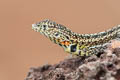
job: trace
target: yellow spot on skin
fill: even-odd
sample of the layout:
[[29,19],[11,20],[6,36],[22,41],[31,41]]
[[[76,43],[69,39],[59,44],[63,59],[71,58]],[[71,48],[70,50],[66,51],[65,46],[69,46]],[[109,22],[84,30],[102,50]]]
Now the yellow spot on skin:
[[60,39],[58,39],[57,38],[56,43],[59,43],[60,41]]
[[86,48],[86,47],[87,46],[83,45],[80,47],[81,49]]
[[75,52],[71,54],[75,55],[79,55],[78,54],[77,52]]
[[68,53],[70,53],[70,49],[68,48],[67,48],[64,50]]
[[82,50],[80,55],[83,56],[85,55],[85,51],[84,53]]

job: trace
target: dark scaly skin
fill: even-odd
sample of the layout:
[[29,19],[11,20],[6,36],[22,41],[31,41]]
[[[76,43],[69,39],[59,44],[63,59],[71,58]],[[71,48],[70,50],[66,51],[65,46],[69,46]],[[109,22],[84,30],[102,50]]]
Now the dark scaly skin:
[[59,45],[64,48],[65,51],[74,55],[81,56],[89,56],[93,54],[97,54],[102,51],[105,51],[103,50],[107,47],[105,47],[105,43],[109,42],[109,41],[114,39],[117,38],[118,34],[120,30],[120,25],[116,26],[118,27],[114,27],[111,29],[107,30],[103,32],[92,34],[80,34],[73,32],[69,29],[62,25],[52,21],[48,19],[42,21],[32,25],[32,29],[38,32],[39,32],[47,37],[53,42]]

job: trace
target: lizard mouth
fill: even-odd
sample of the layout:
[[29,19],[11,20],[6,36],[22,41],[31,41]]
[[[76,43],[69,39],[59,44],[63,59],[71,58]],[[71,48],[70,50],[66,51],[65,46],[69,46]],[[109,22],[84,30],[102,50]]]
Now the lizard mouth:
[[38,30],[39,27],[35,24],[32,24],[32,29],[37,32],[39,32],[39,28]]

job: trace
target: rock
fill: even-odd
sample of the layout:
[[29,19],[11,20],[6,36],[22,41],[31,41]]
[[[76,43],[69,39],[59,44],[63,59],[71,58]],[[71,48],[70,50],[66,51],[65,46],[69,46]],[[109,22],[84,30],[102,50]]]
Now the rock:
[[[94,55],[86,58],[84,57],[77,57],[66,59],[65,60],[60,62],[57,64],[51,65],[47,64],[37,68],[30,68],[30,69],[27,76],[25,80],[120,80],[120,46],[119,48],[120,44],[119,46],[115,46],[115,44],[113,40],[111,44],[110,42],[111,47],[110,45],[107,50],[105,51],[107,52],[102,53],[99,57]],[[114,43],[114,48],[113,46]]]

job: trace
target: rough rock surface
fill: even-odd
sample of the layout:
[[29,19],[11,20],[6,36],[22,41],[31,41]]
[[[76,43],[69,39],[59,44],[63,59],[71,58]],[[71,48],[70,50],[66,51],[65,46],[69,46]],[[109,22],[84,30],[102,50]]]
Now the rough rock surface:
[[101,55],[97,56],[94,55],[87,58],[84,57],[80,58],[82,57],[77,57],[66,59],[65,60],[53,65],[47,64],[37,68],[31,68],[29,71],[27,76],[25,80],[120,80],[120,50],[119,45],[120,47],[120,42],[113,41],[108,48],[109,49],[106,49],[104,53],[101,53]]

